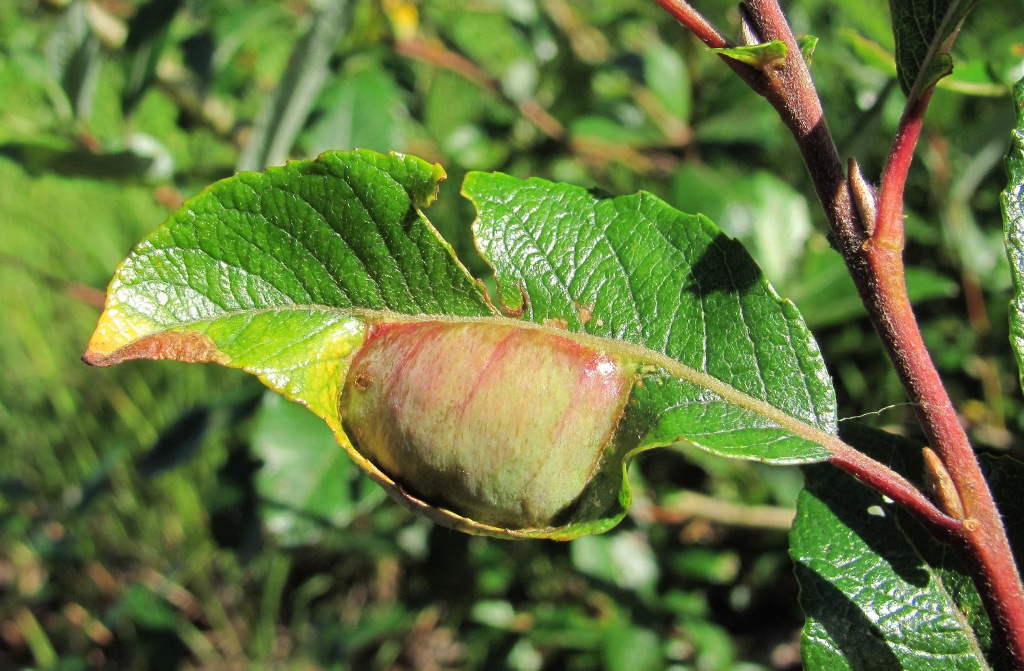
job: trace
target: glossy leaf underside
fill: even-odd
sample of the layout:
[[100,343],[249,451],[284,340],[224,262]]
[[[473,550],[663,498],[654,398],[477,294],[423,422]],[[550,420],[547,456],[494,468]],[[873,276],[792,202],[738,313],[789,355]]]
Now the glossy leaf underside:
[[475,226],[479,248],[494,268],[504,305],[524,307],[521,321],[497,315],[478,281],[471,277],[420,211],[433,200],[443,170],[409,156],[337,151],[261,173],[243,173],[210,186],[137,246],[119,268],[109,288],[107,304],[84,359],[100,366],[141,357],[227,364],[255,373],[270,387],[307,406],[327,422],[354,459],[396,497],[458,528],[501,535],[567,537],[606,529],[622,518],[630,498],[622,470],[603,485],[619,494],[598,497],[607,510],[591,511],[562,528],[515,531],[479,526],[417,500],[355,450],[343,430],[337,402],[351,361],[374,324],[424,319],[496,321],[570,338],[620,359],[644,363],[619,426],[615,457],[624,461],[638,450],[683,440],[729,456],[793,463],[822,460],[828,454],[813,433],[834,433],[836,402],[816,345],[793,306],[776,295],[745,251],[703,217],[681,214],[649,194],[601,199],[582,189],[535,180],[524,182],[502,175],[472,174],[464,187],[479,212]]
[[[948,545],[938,542],[908,514],[876,492],[832,468],[813,465],[807,469],[807,489],[801,494],[790,540],[800,591],[800,602],[807,616],[802,643],[803,662],[806,669],[866,671],[952,669],[963,670],[1012,669],[1008,653],[993,641],[991,624],[969,574]],[[847,424],[841,434],[848,443],[902,472],[923,473],[920,446],[898,436]],[[1024,465],[1008,457],[983,459],[988,481],[1007,520],[1020,520],[1019,488],[1024,480]],[[1020,525],[1007,526],[1018,555],[1023,543]]]
[[1011,145],[1007,157],[1006,164],[1009,177],[1007,186],[1001,195],[1004,221],[1004,229],[1013,285],[1013,296],[1010,307],[1010,338],[1017,360],[1022,387],[1024,387],[1024,78],[1014,86],[1013,95],[1017,113],[1017,127],[1012,133]]

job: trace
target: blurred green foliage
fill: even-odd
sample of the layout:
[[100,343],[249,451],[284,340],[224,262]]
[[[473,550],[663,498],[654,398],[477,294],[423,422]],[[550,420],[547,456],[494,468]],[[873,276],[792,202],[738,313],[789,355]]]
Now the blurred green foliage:
[[[497,541],[460,535],[416,518],[392,503],[347,461],[321,422],[233,370],[146,362],[93,371],[78,361],[99,310],[104,285],[130,246],[203,186],[261,155],[271,162],[349,146],[405,151],[442,163],[450,175],[430,215],[464,260],[473,256],[470,205],[456,195],[465,170],[493,170],[566,181],[619,194],[648,189],[684,211],[703,212],[747,244],[781,294],[795,301],[818,338],[837,384],[842,414],[912,433],[911,415],[824,229],[798,154],[771,110],[651,1],[445,0],[330,3],[258,1],[11,0],[0,4],[0,281],[5,315],[0,347],[5,376],[0,399],[0,667],[53,669],[312,668],[363,669],[782,669],[798,667],[797,633],[801,623],[784,527],[801,483],[800,471],[729,461],[690,451],[658,451],[631,470],[639,498],[628,520],[611,533],[567,543]],[[1005,180],[1000,166],[1013,120],[1006,85],[1024,73],[1024,37],[1014,27],[1019,1],[979,3],[954,49],[957,71],[936,94],[908,189],[909,279],[925,335],[977,446],[1022,456],[1022,403],[1007,339],[1008,275],[1001,240],[998,194]],[[796,31],[820,38],[811,63],[840,152],[858,158],[868,176],[879,174],[903,101],[895,79],[887,5],[879,0],[802,0],[786,5]],[[715,2],[701,9],[729,34],[738,26],[733,3]]]

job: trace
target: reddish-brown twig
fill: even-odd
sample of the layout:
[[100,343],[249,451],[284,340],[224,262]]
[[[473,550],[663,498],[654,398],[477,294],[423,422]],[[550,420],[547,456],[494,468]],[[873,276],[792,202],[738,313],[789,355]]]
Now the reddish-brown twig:
[[[959,518],[951,525],[936,517],[915,493],[902,492],[901,503],[937,534],[957,547],[985,601],[986,607],[1005,639],[1020,668],[1024,668],[1024,592],[999,513],[956,412],[924,343],[908,298],[902,257],[903,241],[902,205],[905,183],[932,89],[912,92],[884,171],[875,221],[861,221],[862,209],[853,208],[849,185],[823,115],[819,98],[794,36],[777,0],[747,0],[744,10],[745,30],[763,41],[780,40],[788,46],[788,57],[755,73],[733,67],[753,88],[767,98],[795,137],[840,250],[874,324],[918,414],[919,421],[953,492],[944,494],[960,498],[941,502],[948,513]],[[707,45],[724,43],[726,39],[688,4],[679,0],[656,0]],[[843,455],[831,461],[885,494],[894,482],[873,462],[859,460],[856,455]]]

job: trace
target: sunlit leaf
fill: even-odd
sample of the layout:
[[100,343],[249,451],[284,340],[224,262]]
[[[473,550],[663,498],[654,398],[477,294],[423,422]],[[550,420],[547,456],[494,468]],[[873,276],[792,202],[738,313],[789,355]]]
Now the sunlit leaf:
[[662,42],[657,41],[650,44],[644,54],[644,78],[647,85],[668,113],[681,120],[688,122],[692,105],[692,95],[690,78],[684,60],[678,52]]
[[384,496],[381,490],[364,477],[344,452],[338,449],[334,435],[325,424],[296,404],[286,402],[281,396],[267,393],[258,409],[252,439],[253,454],[263,462],[255,483],[264,512],[262,517],[267,528],[281,542],[288,545],[311,544],[320,541],[326,533],[350,524],[356,515],[371,510]]
[[121,94],[122,110],[126,116],[130,115],[147,89],[155,79],[157,64],[162,54],[169,32],[171,22],[183,4],[182,0],[151,0],[139,8],[130,21],[125,50],[126,61],[125,84]]
[[[83,0],[75,0],[65,8],[47,42],[47,60],[51,75],[59,81],[76,118],[87,121],[91,113],[101,63],[99,40],[90,28],[87,12],[87,3]],[[60,106],[57,112],[64,112],[64,107]]]

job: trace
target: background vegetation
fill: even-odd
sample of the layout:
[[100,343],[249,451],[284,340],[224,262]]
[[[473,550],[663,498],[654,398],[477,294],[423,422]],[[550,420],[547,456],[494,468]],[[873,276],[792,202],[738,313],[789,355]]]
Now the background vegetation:
[[[351,466],[321,422],[235,370],[148,362],[91,370],[78,361],[101,305],[104,285],[130,246],[207,183],[235,172],[351,146],[404,151],[443,163],[450,176],[429,215],[464,259],[472,257],[471,209],[457,191],[466,170],[494,170],[571,182],[616,193],[650,190],[681,210],[703,212],[748,246],[779,291],[799,306],[832,367],[843,413],[895,431],[911,431],[910,413],[836,253],[831,251],[799,156],[772,111],[651,1],[506,0],[334,3],[221,0],[8,1],[0,4],[0,278],[5,316],[0,345],[5,381],[0,396],[0,668],[190,668],[487,669],[782,669],[798,667],[799,611],[785,534],[802,478],[798,470],[724,460],[685,450],[658,450],[633,466],[638,499],[629,518],[612,533],[565,543],[496,541],[453,533],[403,511]],[[957,73],[936,93],[908,195],[909,279],[926,337],[976,446],[1024,457],[1022,402],[1005,324],[1009,286],[997,200],[1013,114],[1006,85],[1024,74],[1024,43],[1017,0],[992,0],[976,7],[956,45]],[[856,156],[869,176],[878,174],[901,109],[885,2],[801,0],[786,7],[797,31],[820,37],[812,65],[841,154]],[[701,7],[722,27],[737,27],[734,2]]]

